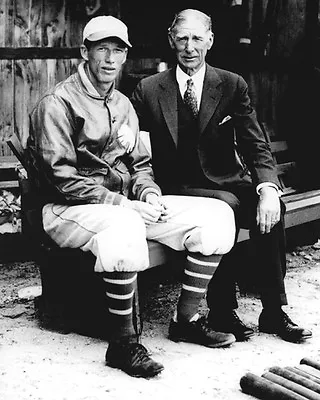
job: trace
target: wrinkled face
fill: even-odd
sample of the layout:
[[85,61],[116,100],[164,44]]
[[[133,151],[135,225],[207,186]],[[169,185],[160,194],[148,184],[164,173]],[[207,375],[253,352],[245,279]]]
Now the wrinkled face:
[[211,47],[213,43],[213,33],[207,29],[201,20],[193,16],[189,16],[185,20],[180,22],[169,35],[169,41],[171,48],[175,51],[178,62],[182,70],[191,76],[197,72],[205,62],[205,59],[207,52]]
[[106,87],[110,87],[117,77],[122,67],[126,60],[127,54],[127,49],[123,43],[115,38],[108,38],[97,42],[93,42],[89,49],[85,46],[80,47],[82,56],[88,63],[89,71],[90,75],[89,78],[93,84],[98,89],[105,89]]

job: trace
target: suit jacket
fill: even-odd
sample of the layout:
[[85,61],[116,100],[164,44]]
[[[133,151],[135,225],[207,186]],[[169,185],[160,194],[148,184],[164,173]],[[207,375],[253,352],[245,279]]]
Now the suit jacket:
[[[200,164],[204,175],[212,182],[215,187],[227,189],[235,185],[255,185],[268,181],[279,185],[276,170],[270,148],[257,121],[256,114],[250,103],[247,84],[241,76],[231,72],[212,67],[207,64],[198,119],[198,152]],[[175,67],[141,80],[134,91],[131,99],[139,118],[140,130],[149,131],[152,149],[152,162],[156,181],[162,188],[164,193],[170,192],[170,188],[179,185],[177,159],[178,125],[177,100],[180,95],[175,76]]]

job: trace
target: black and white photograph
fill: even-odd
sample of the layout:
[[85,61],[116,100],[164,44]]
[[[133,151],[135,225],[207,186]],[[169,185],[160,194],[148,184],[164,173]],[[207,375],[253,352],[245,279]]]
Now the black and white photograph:
[[0,400],[161,400],[165,399],[208,400],[289,400],[320,399],[320,161],[319,150],[320,114],[320,0],[121,1],[117,0],[0,0]]

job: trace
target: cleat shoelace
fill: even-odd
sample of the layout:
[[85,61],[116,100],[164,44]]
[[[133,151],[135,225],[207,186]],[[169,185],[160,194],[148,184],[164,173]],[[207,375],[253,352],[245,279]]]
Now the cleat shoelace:
[[131,346],[129,353],[132,358],[132,363],[134,364],[141,363],[145,362],[150,361],[150,356],[148,352],[143,345],[142,345],[138,343],[133,346]]

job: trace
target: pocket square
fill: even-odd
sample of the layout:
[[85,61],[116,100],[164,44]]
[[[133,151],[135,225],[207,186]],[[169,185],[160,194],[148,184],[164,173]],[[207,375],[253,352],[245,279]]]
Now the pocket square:
[[218,125],[221,125],[225,123],[231,119],[232,117],[229,115],[224,118],[223,119]]

